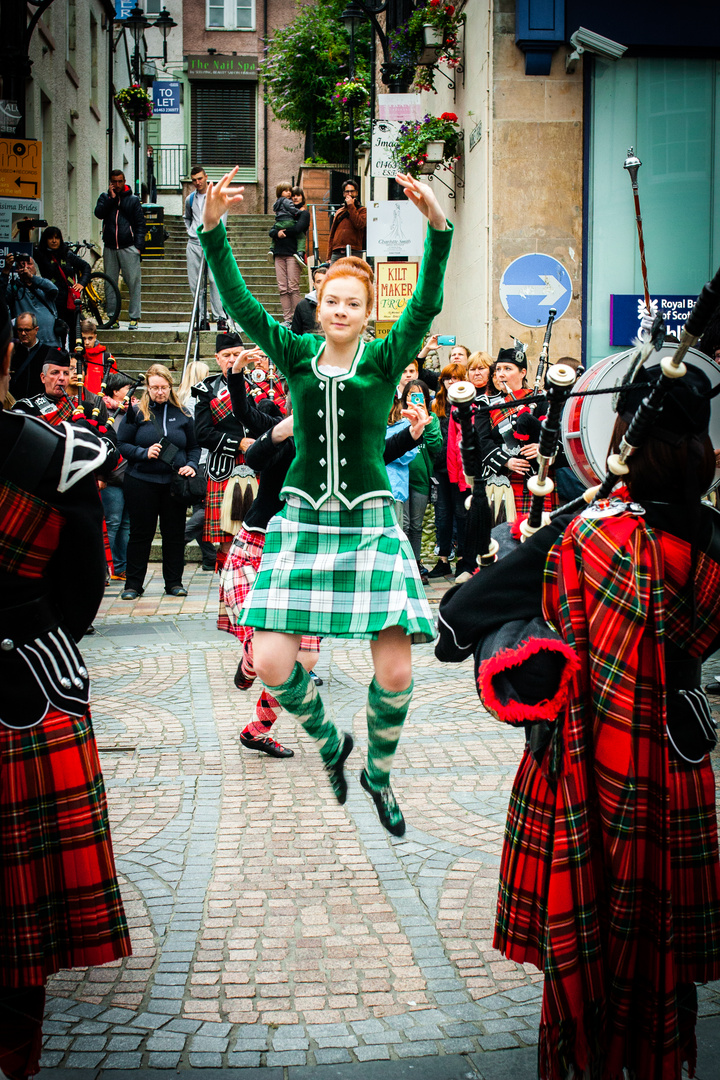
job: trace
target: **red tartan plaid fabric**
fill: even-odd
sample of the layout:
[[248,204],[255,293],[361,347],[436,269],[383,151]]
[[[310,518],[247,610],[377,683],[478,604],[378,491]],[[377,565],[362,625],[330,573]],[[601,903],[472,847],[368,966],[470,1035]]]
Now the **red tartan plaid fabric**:
[[227,390],[222,398],[215,397],[211,400],[210,407],[213,422],[216,426],[226,418],[233,415],[229,393]]
[[3,915],[0,921],[0,986],[41,986],[58,969],[102,964],[131,954],[131,946],[117,880],[109,831],[104,787],[89,713],[78,719],[51,709],[38,727],[16,731],[0,726],[0,894],[3,898]]
[[0,485],[0,568],[11,573],[27,578],[38,579],[42,577],[48,562],[57,548],[64,518],[56,509],[34,496],[22,490],[8,480],[1,480]]
[[72,400],[67,397],[63,397],[60,401],[55,412],[46,414],[40,417],[53,426],[59,426],[62,422],[71,420],[74,414],[75,408],[77,404],[77,400]]
[[698,613],[697,629],[690,633],[690,608],[684,585],[690,566],[688,545],[647,529],[642,519],[626,514],[603,519],[576,518],[547,560],[544,602],[546,615],[583,660],[568,707],[540,769],[525,755],[514,786],[503,853],[496,943],[512,960],[533,962],[544,969],[545,981],[540,1033],[540,1073],[543,1080],[565,1080],[570,1066],[593,1069],[606,1080],[620,1078],[624,1066],[651,1080],[678,1080],[682,1060],[693,1060],[692,1036],[682,1047],[676,997],[680,983],[720,977],[720,876],[713,776],[709,764],[687,770],[668,760],[665,720],[664,635],[677,640],[693,655],[701,655],[717,634],[720,622],[720,566],[701,555],[696,572]]
[[[521,477],[517,474],[510,474],[510,481],[515,501],[516,511],[516,518],[526,517],[530,511],[532,500],[532,496],[527,487],[527,476]],[[560,504],[556,487],[544,500],[543,511],[549,512],[557,508]],[[551,467],[549,475],[554,481],[554,469]]]
[[[251,590],[261,561],[266,534],[242,529],[235,538],[230,548],[220,582],[220,599],[229,615],[230,628],[228,632],[234,634],[243,643],[251,641],[254,631],[253,627],[238,625],[244,602]],[[317,651],[320,647],[320,638],[315,635],[301,635],[300,651]]]
[[208,477],[205,501],[205,516],[203,530],[203,540],[215,543],[227,542],[231,535],[226,533],[220,528],[220,516],[224,492],[228,481],[215,481]]

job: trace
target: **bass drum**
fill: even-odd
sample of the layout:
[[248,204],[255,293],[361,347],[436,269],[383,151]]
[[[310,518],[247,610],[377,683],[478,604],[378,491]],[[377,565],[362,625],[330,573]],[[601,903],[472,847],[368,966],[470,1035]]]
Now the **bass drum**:
[[[610,440],[616,416],[613,410],[614,394],[607,393],[599,396],[574,396],[569,399],[563,412],[561,426],[562,443],[568,462],[576,476],[587,487],[595,486],[604,480]],[[573,388],[573,395],[593,390],[608,390],[619,386],[635,353],[634,349],[608,357],[589,368],[578,380]],[[703,353],[691,348],[684,359],[702,370],[714,386],[720,382],[720,365]],[[674,355],[676,346],[669,345],[652,354],[635,378],[643,379],[643,373],[657,368],[662,357]],[[709,434],[714,448],[720,449],[720,405],[714,406],[717,399],[713,399]],[[717,470],[711,491],[720,484],[720,474]]]

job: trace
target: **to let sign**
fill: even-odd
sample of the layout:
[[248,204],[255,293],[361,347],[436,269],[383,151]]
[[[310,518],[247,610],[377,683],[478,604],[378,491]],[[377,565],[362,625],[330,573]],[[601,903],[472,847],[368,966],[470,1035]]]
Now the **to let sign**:
[[41,197],[42,177],[42,142],[38,140],[9,139],[0,139],[0,197],[30,198],[37,199]]
[[179,81],[162,80],[153,82],[153,116],[179,114],[180,110],[180,85]]
[[384,262],[376,262],[377,306],[377,312],[376,317],[379,322],[394,322],[399,318],[413,293],[417,284],[418,276],[418,264],[413,262],[402,263]]

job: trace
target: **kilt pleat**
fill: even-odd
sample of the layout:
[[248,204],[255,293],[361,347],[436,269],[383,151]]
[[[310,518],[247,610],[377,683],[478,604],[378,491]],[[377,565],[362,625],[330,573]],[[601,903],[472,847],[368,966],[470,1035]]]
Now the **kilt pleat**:
[[220,528],[220,517],[224,492],[229,480],[215,481],[208,477],[205,500],[205,515],[203,529],[203,540],[214,543],[227,542],[230,536]]
[[517,963],[530,962],[542,970],[545,954],[547,917],[547,900],[552,854],[551,838],[553,834],[555,814],[555,795],[542,771],[526,747],[515,778],[509,804],[501,862],[496,920],[493,946]]
[[103,781],[90,716],[73,717],[51,710],[36,728],[16,730],[0,727],[0,880],[3,914],[0,924],[0,984],[8,986],[42,985],[58,969],[102,964],[131,954],[131,947],[114,864]]
[[268,525],[263,555],[253,588],[244,605],[242,625],[288,633],[366,639],[376,638],[380,630],[400,625],[414,642],[434,639],[435,629],[410,544],[397,524],[390,499],[370,499],[350,511],[334,499],[317,510],[293,497]]
[[718,837],[714,774],[710,759],[707,755],[699,765],[688,766],[670,759],[670,820],[672,907],[674,954],[679,981],[703,983],[720,978],[720,862],[718,858]]

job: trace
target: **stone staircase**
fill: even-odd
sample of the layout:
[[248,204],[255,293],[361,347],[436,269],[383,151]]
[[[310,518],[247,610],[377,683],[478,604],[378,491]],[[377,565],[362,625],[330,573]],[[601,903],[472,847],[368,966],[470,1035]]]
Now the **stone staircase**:
[[[129,373],[145,371],[152,363],[160,362],[179,373],[182,369],[193,300],[188,284],[185,252],[187,236],[181,216],[167,215],[164,226],[169,234],[165,247],[165,258],[158,260],[144,260],[142,266],[142,317],[140,330],[129,332],[127,328],[127,291],[122,284],[121,330],[102,330],[99,336],[115,356],[119,368]],[[228,235],[242,274],[253,294],[273,317],[281,320],[281,310],[273,265],[268,261],[269,239],[267,233],[274,220],[272,215],[243,214],[228,218]],[[214,367],[215,324],[212,330],[201,334],[200,355]],[[300,293],[308,291],[307,276],[301,274]]]

